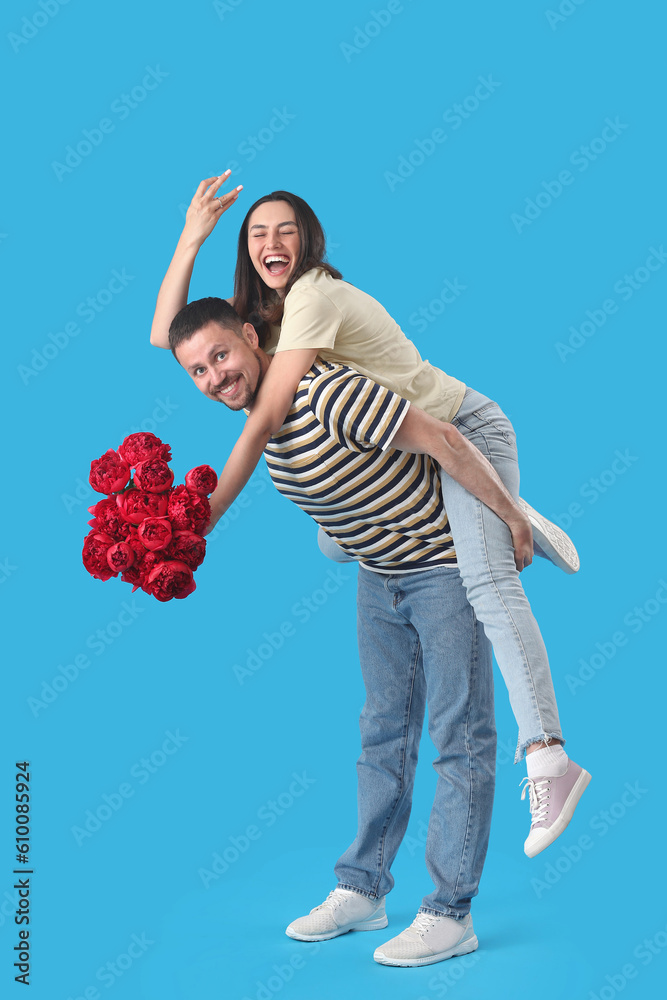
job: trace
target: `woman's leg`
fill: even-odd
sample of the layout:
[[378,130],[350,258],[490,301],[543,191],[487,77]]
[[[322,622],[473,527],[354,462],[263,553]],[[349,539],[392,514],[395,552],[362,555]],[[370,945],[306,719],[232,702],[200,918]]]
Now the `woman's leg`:
[[[547,655],[539,629],[523,590],[515,565],[511,534],[506,524],[486,506],[443,471],[441,475],[444,504],[449,518],[461,573],[468,597],[490,640],[509,693],[511,705],[519,727],[516,760],[520,760],[528,746],[551,739],[563,740]],[[452,422],[489,460],[513,496],[519,496],[519,472],[514,431],[509,420],[495,403],[469,388],[462,404]]]
[[356,561],[354,557],[350,555],[342,548],[320,527],[318,529],[318,545],[321,551],[325,556],[333,561],[340,562],[351,562]]

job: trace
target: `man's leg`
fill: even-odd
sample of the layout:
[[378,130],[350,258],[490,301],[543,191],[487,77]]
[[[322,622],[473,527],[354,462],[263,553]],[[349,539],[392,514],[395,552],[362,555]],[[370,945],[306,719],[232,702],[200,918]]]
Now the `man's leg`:
[[494,788],[496,744],[493,705],[493,686],[490,645],[467,600],[458,570],[445,568],[403,577],[397,605],[417,631],[421,643],[429,709],[429,732],[438,753],[434,766],[438,776],[434,802],[430,816],[426,848],[426,864],[435,888],[424,898],[412,926],[376,950],[375,959],[382,964],[413,966],[425,965],[474,950],[478,946],[469,915],[471,900],[476,894],[488,845]]
[[354,842],[334,866],[338,884],[323,903],[289,925],[286,934],[298,940],[325,940],[353,930],[375,930],[387,925],[383,899],[394,883],[390,868],[405,832],[410,812],[414,777],[425,708],[425,685],[419,639],[415,629],[397,608],[397,578],[371,572],[360,567],[358,583],[358,631],[360,660],[367,696],[360,720],[362,754],[358,761],[358,832]]
[[338,861],[334,869],[340,886],[377,898],[386,895],[395,884],[390,869],[406,830],[411,808],[414,778],[424,717],[426,688],[423,674],[421,648],[417,631],[400,609],[401,577],[373,573],[360,566],[358,581],[358,635],[360,662],[366,690],[366,700],[360,719],[362,754],[358,761],[358,831],[354,842]]

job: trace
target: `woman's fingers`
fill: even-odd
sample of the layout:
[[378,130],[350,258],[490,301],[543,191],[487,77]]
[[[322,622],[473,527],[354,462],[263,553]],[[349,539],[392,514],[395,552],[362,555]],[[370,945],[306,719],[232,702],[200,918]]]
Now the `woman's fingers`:
[[235,202],[243,186],[239,185],[234,189],[224,194],[218,195],[216,193],[230,176],[231,170],[227,169],[223,174],[205,179],[201,181],[187,211],[184,232],[188,233],[188,238],[201,245],[211,233],[224,211]]
[[216,197],[220,188],[228,179],[231,174],[231,170],[228,169],[218,176],[220,177],[215,178],[215,183],[211,184],[209,192],[207,192]]
[[227,169],[224,173],[213,179],[205,195],[210,199],[218,197],[218,192],[222,186],[229,178],[231,174],[231,170]]
[[233,190],[223,195],[217,196],[215,200],[214,207],[218,207],[221,213],[222,213],[234,203],[243,187],[243,185],[239,185]]
[[200,182],[196,190],[194,197],[201,197],[209,186],[215,181],[219,178],[215,176],[203,180]]

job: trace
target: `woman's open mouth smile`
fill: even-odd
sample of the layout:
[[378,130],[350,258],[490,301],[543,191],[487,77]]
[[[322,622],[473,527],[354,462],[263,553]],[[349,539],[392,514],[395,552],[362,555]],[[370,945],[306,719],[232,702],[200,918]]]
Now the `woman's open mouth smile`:
[[282,276],[288,268],[290,263],[290,258],[287,256],[279,254],[275,254],[264,257],[263,264],[264,268],[274,277]]

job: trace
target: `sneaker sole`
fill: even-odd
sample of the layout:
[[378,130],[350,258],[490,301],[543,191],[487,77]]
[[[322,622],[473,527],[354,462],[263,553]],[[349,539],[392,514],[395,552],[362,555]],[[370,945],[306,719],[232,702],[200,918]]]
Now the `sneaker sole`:
[[567,827],[573,816],[577,805],[583,793],[591,779],[591,775],[583,769],[569,795],[558,818],[541,839],[533,844],[528,848],[523,847],[525,852],[530,859],[540,853],[556,840]]
[[566,573],[573,574],[580,569],[580,560],[576,548],[567,534],[555,524],[546,519],[520,497],[517,502],[522,511],[527,515],[533,528],[533,536],[535,541],[552,563]]
[[374,953],[374,960],[379,964],[400,967],[418,967],[432,964],[452,958],[463,956],[477,950],[478,946],[478,940],[475,934],[473,937],[444,952],[426,957],[413,959],[396,959],[388,957],[379,949]]
[[388,919],[385,913],[384,917],[370,918],[366,920],[340,928],[328,933],[310,935],[291,930],[291,925],[286,929],[285,933],[294,940],[307,941],[320,941],[329,940],[347,933],[351,931],[371,931],[385,928],[388,924]]

